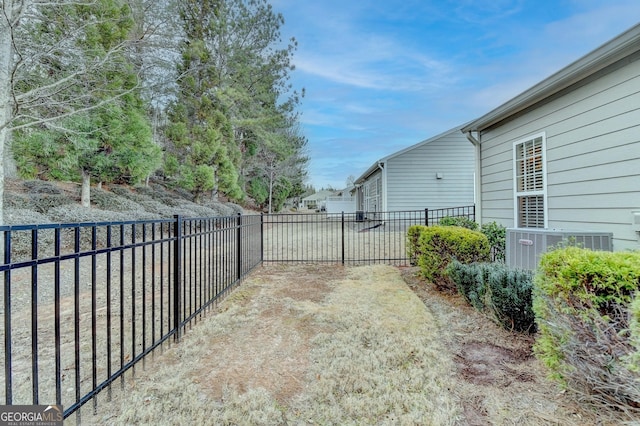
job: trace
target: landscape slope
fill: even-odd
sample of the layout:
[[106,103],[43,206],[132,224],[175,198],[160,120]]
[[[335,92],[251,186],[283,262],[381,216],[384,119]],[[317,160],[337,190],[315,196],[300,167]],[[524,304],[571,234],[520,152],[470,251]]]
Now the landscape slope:
[[121,185],[113,185],[101,188],[91,187],[91,208],[81,207],[80,200],[80,184],[69,182],[62,182],[7,180],[5,184],[4,203],[4,223],[10,225],[24,224],[57,223],[156,219],[172,217],[177,214],[192,217],[228,216],[244,212],[243,208],[232,203],[214,201],[209,199],[201,203],[195,203],[190,193],[180,190],[171,190],[159,183],[151,183],[147,186],[132,187]]

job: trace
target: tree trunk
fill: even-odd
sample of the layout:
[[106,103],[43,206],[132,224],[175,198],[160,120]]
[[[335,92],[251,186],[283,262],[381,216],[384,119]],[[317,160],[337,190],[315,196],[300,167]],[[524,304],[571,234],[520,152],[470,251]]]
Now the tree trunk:
[[212,201],[219,201],[218,194],[219,194],[218,175],[217,170],[217,166],[214,170],[214,183],[213,188],[211,192],[211,197]]
[[273,188],[274,172],[270,170],[269,177],[269,206],[268,213],[271,214],[272,212],[272,204]]
[[82,169],[82,178],[81,201],[81,206],[89,208],[90,206],[90,174],[86,171]]
[[12,32],[10,28],[12,24],[14,7],[12,0],[3,1],[3,13],[0,17],[0,224],[4,224],[4,210],[3,206],[4,186],[4,161],[5,147],[9,139],[9,133],[8,126],[11,120],[11,81],[13,65]]

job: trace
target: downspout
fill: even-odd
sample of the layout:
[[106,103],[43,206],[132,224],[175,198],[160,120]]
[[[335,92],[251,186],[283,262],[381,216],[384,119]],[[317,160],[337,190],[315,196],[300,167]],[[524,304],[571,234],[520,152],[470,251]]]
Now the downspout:
[[363,207],[362,185],[354,182],[355,207],[355,211],[362,210],[363,210],[364,205]]
[[467,139],[475,146],[475,157],[474,190],[475,206],[476,222],[482,225],[482,170],[480,132],[477,132],[478,139],[475,138],[470,130],[466,134]]
[[377,166],[381,170],[382,180],[381,184],[382,192],[380,199],[382,204],[380,207],[381,212],[387,212],[387,183],[386,164],[382,161],[378,161]]

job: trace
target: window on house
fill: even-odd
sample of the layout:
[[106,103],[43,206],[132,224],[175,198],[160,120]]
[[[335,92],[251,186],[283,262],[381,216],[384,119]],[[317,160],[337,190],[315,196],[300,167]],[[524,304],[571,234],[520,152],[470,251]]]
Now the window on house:
[[518,227],[527,228],[546,228],[546,178],[545,155],[545,135],[541,134],[514,144],[514,174],[516,223]]

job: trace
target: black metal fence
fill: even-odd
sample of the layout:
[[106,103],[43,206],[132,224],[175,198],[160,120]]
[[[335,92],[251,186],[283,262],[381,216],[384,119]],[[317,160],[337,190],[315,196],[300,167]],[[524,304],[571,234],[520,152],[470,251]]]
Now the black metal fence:
[[236,216],[201,219],[186,219],[179,217],[167,220],[0,227],[4,240],[4,264],[0,266],[4,287],[0,306],[4,319],[2,330],[3,349],[0,353],[4,367],[0,392],[6,404],[26,405],[55,403],[65,405],[65,418],[91,399],[97,405],[96,395],[115,381],[156,348],[169,340],[179,339],[184,329],[261,262],[261,216]]
[[5,369],[0,382],[0,397],[6,404],[23,405],[55,403],[65,405],[65,418],[91,400],[97,408],[99,392],[107,389],[119,378],[124,384],[124,375],[155,349],[179,338],[185,329],[262,262],[346,263],[351,264],[383,263],[401,265],[409,263],[405,245],[407,227],[414,225],[433,225],[445,216],[465,216],[475,220],[474,206],[451,209],[377,213],[359,212],[352,214],[280,214],[188,219],[177,216],[171,219],[121,222],[0,226],[4,262],[0,267],[4,290],[0,295],[2,361]]
[[398,265],[408,265],[410,261],[406,251],[406,230],[413,225],[421,225],[432,226],[445,216],[457,217],[462,216],[475,220],[475,206],[467,206],[446,209],[386,212],[364,212],[333,214],[321,213],[275,214],[264,216],[264,248],[263,261],[277,263],[295,262],[308,263],[324,263],[363,264],[382,263]]

